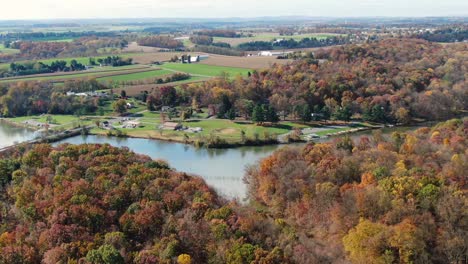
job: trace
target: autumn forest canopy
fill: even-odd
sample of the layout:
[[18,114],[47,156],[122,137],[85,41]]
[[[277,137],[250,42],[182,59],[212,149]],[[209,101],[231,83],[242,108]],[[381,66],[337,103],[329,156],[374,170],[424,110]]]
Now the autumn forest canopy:
[[0,160],[1,193],[0,208],[0,263],[175,263],[302,263],[463,263],[467,256],[467,207],[466,188],[468,119],[454,119],[430,128],[423,128],[407,133],[394,133],[388,139],[379,133],[353,141],[347,137],[328,143],[283,148],[249,169],[245,178],[249,188],[250,203],[246,204],[230,202],[220,197],[199,178],[172,171],[167,163],[106,145],[61,145],[57,147],[42,144],[31,147],[19,147]]

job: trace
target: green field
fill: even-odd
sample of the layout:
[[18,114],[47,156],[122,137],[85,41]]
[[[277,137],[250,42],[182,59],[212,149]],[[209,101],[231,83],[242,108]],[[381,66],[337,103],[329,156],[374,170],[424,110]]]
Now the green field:
[[[100,76],[107,74],[115,74],[114,76],[110,76],[106,77],[111,79],[116,78],[121,78],[125,79],[125,76],[137,74],[138,73],[133,73],[135,72],[128,73],[128,71],[133,69],[136,70],[140,67],[134,66],[123,66],[122,68],[118,67],[119,68],[113,67],[104,67],[97,70],[92,70],[79,72],[72,74],[61,74],[45,76],[39,76],[29,77],[25,76],[24,78],[0,80],[0,83],[10,82],[27,81],[43,81],[60,80],[64,80],[80,78],[84,78]],[[145,72],[139,72],[139,74],[143,74],[149,72],[157,72],[155,71],[147,71]]]
[[156,70],[152,71],[149,71],[122,75],[112,76],[99,78],[96,80],[103,81],[109,81],[120,82],[131,81],[147,79],[159,77],[165,75],[171,74],[172,72],[168,70]]
[[[67,62],[68,65],[73,60],[75,60],[80,63],[85,65],[89,65],[89,58],[91,57],[96,59],[96,60],[100,58],[105,58],[109,56],[119,56],[123,58],[131,58],[133,54],[134,55],[137,55],[141,53],[126,53],[124,54],[116,54],[112,55],[112,54],[104,56],[97,56],[81,57],[61,58],[46,59],[27,61],[17,61],[17,63],[36,62],[41,62],[49,65],[53,62],[58,60],[62,60]],[[4,63],[0,64],[0,69],[8,69],[10,65],[10,63]],[[0,43],[0,51],[2,46]]]
[[199,75],[203,77],[213,77],[220,76],[224,72],[229,74],[229,76],[234,77],[238,75],[246,76],[250,69],[242,68],[228,67],[209,65],[194,63],[190,64],[174,63],[166,63],[160,68],[175,71],[182,72],[194,75]]
[[4,44],[0,44],[0,54],[15,54],[21,52],[17,49],[5,48]]

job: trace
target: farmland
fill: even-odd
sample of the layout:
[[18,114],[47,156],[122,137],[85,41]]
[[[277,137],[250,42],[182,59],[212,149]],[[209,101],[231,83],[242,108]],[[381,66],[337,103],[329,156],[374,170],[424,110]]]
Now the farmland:
[[[27,62],[41,62],[45,64],[50,64],[55,61],[60,60],[64,61],[69,65],[72,60],[76,60],[77,62],[86,65],[90,64],[89,63],[89,58],[91,57],[72,57],[68,58],[59,58],[45,59],[37,60],[21,61],[22,63]],[[123,58],[127,58],[134,57],[132,56],[136,54],[134,53],[126,53],[122,54],[117,55]],[[10,63],[1,63],[0,65],[0,69],[6,69],[9,67]],[[102,55],[104,56],[91,56],[96,59],[103,59],[107,57],[107,56]],[[3,46],[0,45],[0,51]]]
[[163,86],[167,86],[169,85],[174,86],[184,84],[200,82],[207,80],[208,78],[201,77],[197,76],[191,76],[189,79],[180,81],[163,84],[153,84],[155,83],[147,84],[126,85],[122,85],[115,89],[113,90],[117,93],[120,93],[120,91],[125,90],[128,96],[135,96],[140,94],[145,91],[151,92],[154,88]]
[[173,73],[172,72],[167,70],[163,70],[155,69],[157,70],[139,72],[112,76],[99,78],[96,80],[103,81],[112,81],[117,82],[132,81],[153,78],[169,74]]
[[246,57],[225,56],[221,55],[210,55],[209,58],[200,62],[202,64],[217,66],[230,67],[236,67],[241,68],[247,65],[252,69],[260,69],[267,68],[274,64],[285,64],[290,62],[293,60],[280,60],[275,57],[256,56]]
[[155,72],[158,71],[154,68],[138,66],[125,66],[117,68],[113,67],[103,67],[103,69],[91,70],[84,71],[78,72],[58,73],[44,74],[34,75],[23,77],[6,78],[1,80],[0,79],[0,83],[4,82],[23,81],[47,81],[62,82],[66,80],[76,79],[83,78],[97,78],[114,77],[125,80],[127,75],[130,75],[129,79],[134,80],[135,76],[134,74],[138,73],[142,76],[159,76],[158,73],[162,73],[160,75],[166,74],[166,72]]
[[220,76],[223,72],[228,74],[232,77],[239,75],[246,76],[249,70],[245,68],[228,67],[203,64],[189,64],[171,63],[167,63],[163,65],[160,68],[180,72],[182,72],[194,75],[198,75],[204,77],[213,77]]

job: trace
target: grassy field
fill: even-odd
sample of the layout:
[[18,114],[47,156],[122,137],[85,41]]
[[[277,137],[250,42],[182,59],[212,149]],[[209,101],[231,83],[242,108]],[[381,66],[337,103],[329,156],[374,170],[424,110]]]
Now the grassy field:
[[[42,62],[42,63],[50,65],[51,63],[55,61],[60,60],[66,61],[68,65],[69,65],[72,60],[76,60],[78,62],[82,64],[87,65],[89,64],[89,58],[91,57],[96,59],[96,60],[100,58],[105,58],[108,56],[114,56],[112,55],[105,55],[107,56],[102,55],[104,56],[99,56],[81,57],[61,58],[46,59],[27,61],[19,61],[16,63],[35,62]],[[134,55],[142,55],[139,53],[125,53],[123,54],[116,54],[116,56],[119,56],[123,58],[130,58]],[[10,63],[4,63],[0,64],[0,69],[6,69],[9,67]],[[0,44],[0,49],[4,46]]]
[[17,49],[5,48],[4,44],[0,44],[0,54],[15,54],[21,52]]
[[210,54],[209,58],[200,62],[202,64],[217,66],[232,67],[239,67],[241,68],[247,65],[252,69],[261,69],[268,68],[274,64],[284,64],[292,62],[292,60],[284,59],[278,59],[273,56],[269,57],[265,56],[238,57],[234,56],[227,56]]
[[116,88],[114,90],[115,93],[119,93],[122,91],[120,90],[125,90],[128,96],[135,96],[140,94],[141,92],[146,91],[151,92],[154,88],[162,86],[175,86],[183,84],[199,82],[209,79],[207,78],[196,76],[191,76],[189,79],[180,81],[162,84],[147,84],[127,85]]
[[[84,71],[73,73],[61,73],[42,75],[28,76],[24,76],[24,78],[6,79],[0,79],[0,83],[5,82],[32,81],[61,81],[73,79],[86,78],[94,77],[95,78],[110,78],[129,79],[135,78],[135,74],[142,74],[143,77],[148,72],[152,73],[147,75],[154,75],[157,70],[153,70],[149,67],[143,68],[141,66],[137,66],[133,66],[113,67],[109,67],[97,68],[93,70]],[[162,72],[162,75],[167,74],[167,72]]]
[[171,74],[173,72],[166,70],[152,70],[154,71],[149,71],[136,73],[128,74],[113,76],[99,78],[96,80],[101,81],[111,81],[118,82],[131,81],[148,79],[158,77],[165,75]]
[[243,68],[229,67],[210,65],[195,63],[191,64],[173,63],[166,63],[161,66],[162,69],[165,69],[175,71],[188,73],[194,75],[198,75],[208,77],[213,77],[220,76],[223,72],[228,73],[232,77],[239,75],[246,76],[250,69]]
[[[242,138],[241,131],[245,131],[245,137],[253,139],[257,135],[259,139],[264,139],[267,137],[273,138],[281,134],[284,134],[288,132],[294,127],[302,127],[301,125],[290,123],[278,124],[272,127],[264,127],[249,123],[238,123],[228,120],[220,120],[216,119],[212,120],[206,120],[182,122],[184,126],[193,127],[200,127],[204,130],[200,133],[190,133],[182,131],[169,131],[167,130],[161,131],[157,129],[160,123],[160,118],[158,114],[148,113],[150,114],[144,113],[144,117],[140,119],[142,126],[134,129],[122,129],[127,135],[132,137],[151,138],[179,141],[187,139],[190,141],[194,141],[213,136],[218,137],[230,143],[240,143]],[[107,130],[95,129],[90,132],[97,134],[106,134]]]
[[236,46],[240,44],[255,41],[271,41],[275,39],[291,39],[300,40],[304,38],[311,38],[324,39],[333,36],[337,36],[340,34],[324,33],[320,33],[302,34],[290,36],[280,36],[279,33],[259,33],[252,37],[236,38],[231,38],[215,37],[213,42],[223,42],[228,43],[233,46]]

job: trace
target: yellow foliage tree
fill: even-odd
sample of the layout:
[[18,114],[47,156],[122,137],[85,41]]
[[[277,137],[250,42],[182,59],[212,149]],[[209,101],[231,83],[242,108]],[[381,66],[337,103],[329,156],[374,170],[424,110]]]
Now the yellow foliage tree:
[[347,235],[343,237],[343,244],[350,260],[354,263],[389,263],[393,257],[386,249],[389,248],[388,242],[389,232],[388,227],[382,224],[372,222],[366,219],[361,219],[357,226],[349,231]]
[[191,256],[187,254],[182,254],[178,256],[177,261],[178,264],[190,264],[192,263]]

